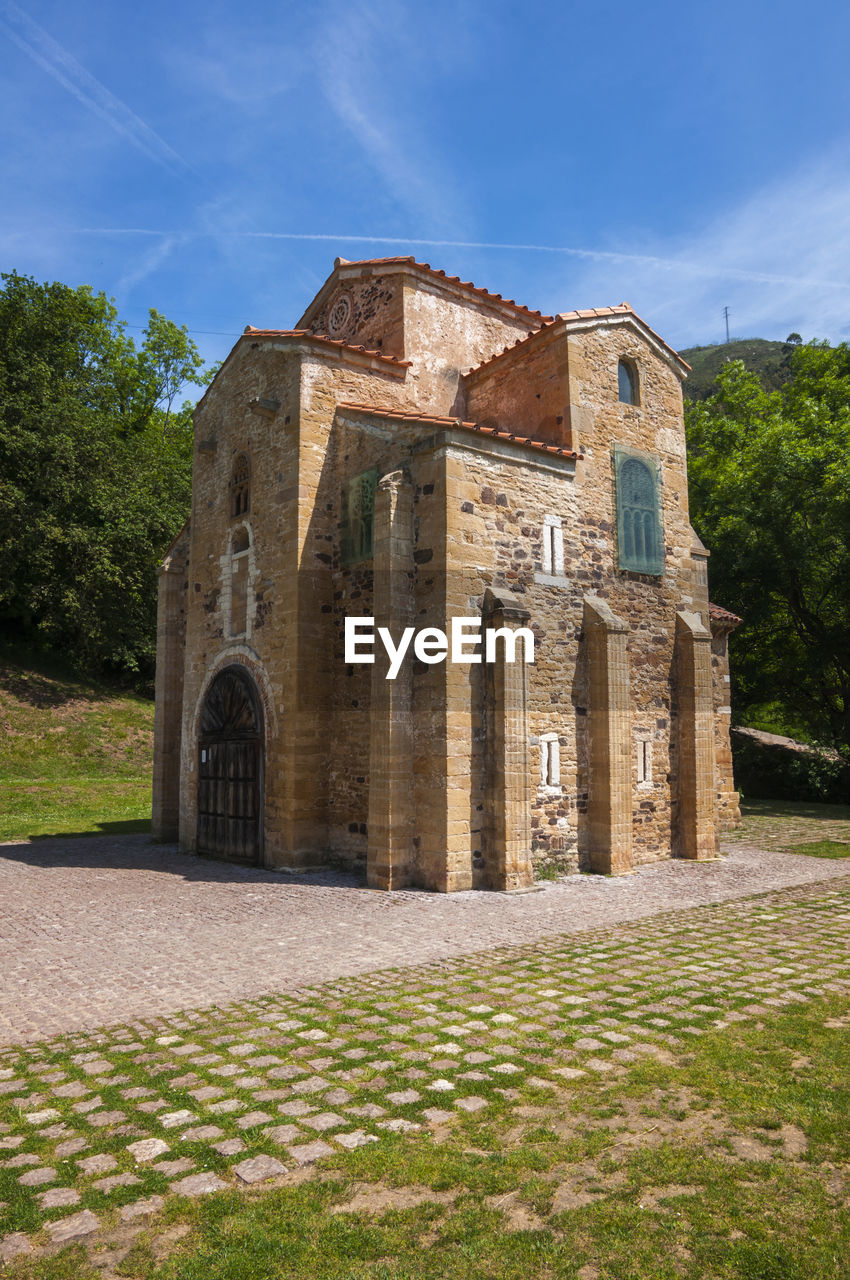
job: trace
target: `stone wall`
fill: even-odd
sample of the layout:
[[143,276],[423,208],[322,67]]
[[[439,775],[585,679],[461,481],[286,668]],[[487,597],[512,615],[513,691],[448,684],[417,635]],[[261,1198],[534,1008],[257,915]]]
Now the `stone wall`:
[[[180,840],[192,849],[196,822],[197,713],[213,676],[230,663],[240,663],[254,675],[266,721],[264,858],[268,865],[303,866],[335,861],[364,868],[376,885],[413,883],[440,890],[518,886],[531,874],[520,847],[526,841],[537,868],[620,870],[668,856],[680,823],[682,741],[675,718],[703,677],[685,691],[675,645],[677,613],[686,612],[697,631],[709,623],[705,551],[695,545],[689,523],[680,377],[673,360],[638,324],[559,321],[499,355],[534,327],[534,320],[408,271],[341,267],[305,321],[317,334],[348,324],[347,338],[371,350],[332,346],[295,335],[243,336],[197,410],[192,524],[179,589],[173,574],[163,587],[159,815],[163,832],[171,820],[164,762],[180,738]],[[448,629],[452,616],[482,617],[497,598],[515,618],[526,612],[535,637],[535,665],[519,670],[407,659],[397,685],[388,689],[380,665],[345,665],[342,633],[346,615],[379,616],[398,634],[404,625]],[[651,454],[659,468],[665,569],[659,578],[618,569],[613,447]],[[387,480],[376,503],[375,558],[347,564],[341,556],[342,490],[349,479],[372,469]],[[728,745],[726,650],[716,636],[711,660],[717,816],[722,826],[737,812]],[[235,459],[244,452],[251,461],[251,508],[232,514],[230,483]],[[619,403],[616,366],[622,357],[638,372],[638,404]],[[560,454],[469,429],[456,417],[561,447]],[[177,679],[181,605],[186,613],[181,724],[176,730]],[[623,621],[622,631],[596,625],[607,616]],[[369,353],[405,356],[409,369]],[[692,849],[708,857],[706,830]],[[704,792],[697,807],[705,828]]]

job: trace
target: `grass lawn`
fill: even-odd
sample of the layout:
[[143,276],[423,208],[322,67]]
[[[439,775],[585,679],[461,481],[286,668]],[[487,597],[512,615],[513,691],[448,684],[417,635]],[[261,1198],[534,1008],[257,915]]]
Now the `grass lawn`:
[[[850,1273],[850,1082],[847,1075],[848,892],[842,880],[827,887],[666,915],[625,928],[496,951],[439,965],[352,978],[331,986],[166,1017],[0,1052],[0,1232],[27,1232],[37,1247],[48,1238],[44,1224],[87,1209],[98,1216],[100,1235],[56,1253],[14,1259],[5,1273],[16,1280],[431,1280],[846,1280]],[[254,1153],[275,1156],[287,1170],[269,1184],[239,1187],[239,1162]],[[172,1180],[189,1172],[220,1176],[220,1191],[188,1198]],[[156,1132],[166,1160],[135,1164],[127,1144]],[[70,1208],[38,1209],[44,1186],[77,1195]],[[326,1140],[319,1163],[299,1164],[296,1144]],[[343,1152],[335,1140],[353,1124],[366,1139]],[[147,1216],[122,1223],[120,1206],[151,1204]],[[90,1173],[81,1163],[99,1155]],[[33,1171],[38,1185],[20,1185]]]
[[76,834],[150,829],[153,701],[103,684],[68,676],[59,668],[25,654],[6,651],[0,655],[0,723],[5,729],[0,744],[0,840],[22,839],[42,835]]
[[561,1277],[579,1280],[733,1280],[840,1280],[850,1274],[850,1219],[846,1213],[850,1098],[846,1070],[847,1004],[819,1001],[749,1026],[706,1035],[689,1054],[648,1059],[613,1078],[590,1075],[559,1091],[525,1082],[506,1098],[490,1087],[486,1117],[468,1116],[450,1129],[388,1137],[379,1144],[333,1158],[274,1189],[223,1192],[197,1200],[169,1199],[154,1225],[88,1253],[79,1244],[50,1257],[16,1260],[6,1273],[17,1280],[88,1280],[111,1275],[150,1280],[434,1280],[520,1280]]
[[850,841],[843,842],[828,840],[824,840],[808,843],[803,843],[792,847],[794,853],[821,858],[832,859],[850,858]]
[[850,1161],[845,1009],[818,1004],[745,1031],[710,1036],[682,1061],[648,1061],[614,1082],[593,1078],[558,1096],[526,1086],[512,1106],[495,1107],[486,1120],[471,1119],[441,1144],[422,1138],[397,1138],[388,1150],[365,1149],[348,1159],[344,1171],[246,1200],[232,1193],[190,1206],[174,1205],[168,1220],[191,1227],[170,1258],[156,1262],[156,1233],[138,1241],[122,1263],[122,1274],[154,1280],[262,1280],[273,1277],[402,1280],[525,1280],[529,1277],[577,1277],[581,1280],[745,1277],[749,1280],[823,1280],[850,1275],[850,1224],[834,1170]]

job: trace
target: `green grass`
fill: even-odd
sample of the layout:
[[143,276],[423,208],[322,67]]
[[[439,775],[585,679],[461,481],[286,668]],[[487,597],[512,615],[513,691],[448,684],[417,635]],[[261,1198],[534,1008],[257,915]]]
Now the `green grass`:
[[[846,1001],[832,998],[776,1015],[752,1025],[711,1032],[675,1061],[643,1060],[615,1080],[589,1076],[553,1100],[552,1092],[521,1085],[511,1107],[497,1095],[486,1119],[466,1118],[439,1144],[423,1134],[395,1138],[326,1161],[321,1178],[248,1195],[231,1190],[193,1202],[170,1200],[159,1219],[137,1237],[116,1270],[137,1280],[418,1280],[528,1280],[528,1276],[613,1280],[809,1280],[847,1280],[850,1226],[834,1174],[850,1161],[849,1090],[846,1072]],[[99,1273],[78,1246],[49,1259],[19,1260],[8,1269],[14,1280],[88,1280]],[[345,1204],[363,1186],[395,1190],[397,1204],[346,1213]],[[754,1134],[770,1158],[735,1156],[732,1144],[741,1135]],[[791,1125],[803,1146],[793,1158],[784,1153],[780,1139]],[[523,1134],[517,1138],[517,1113],[529,1113]],[[102,1216],[107,1198],[86,1199]],[[443,1199],[421,1200],[423,1190]],[[176,1240],[180,1223],[189,1233]]]
[[[38,1154],[99,1218],[105,1234],[89,1246],[11,1265],[14,1280],[89,1280],[114,1249],[109,1272],[141,1280],[444,1280],[547,1280],[804,1280],[848,1280],[850,1227],[845,1210],[850,1159],[850,1086],[846,1070],[847,1003],[846,887],[832,887],[671,914],[629,927],[498,951],[422,968],[352,978],[332,986],[246,1001],[0,1051],[0,1081],[15,1075],[27,1083],[0,1096],[0,1132],[22,1137],[15,1150]],[[51,1094],[57,1079],[78,1081],[148,1134],[158,1124],[125,1089],[143,1084],[169,1108],[202,1111],[189,1089],[215,1082],[254,1110],[256,1084],[218,1069],[229,1055],[253,1069],[245,1044],[346,1085],[344,1108],[370,1101],[389,1107],[388,1092],[410,1087],[409,1064],[444,1055],[454,1024],[466,1023],[465,1044],[521,1064],[516,1074],[457,1076],[454,1094],[432,1094],[419,1082],[420,1099],[392,1109],[422,1127],[407,1134],[388,1134],[353,1152],[334,1151],[317,1167],[272,1187],[225,1191],[190,1202],[175,1196],[134,1236],[117,1223],[118,1206],[168,1189],[169,1176],[149,1165],[135,1167],[126,1149],[128,1135],[104,1126],[90,1133],[70,1094]],[[27,1122],[21,1113],[41,1105],[55,1107],[64,1123],[141,1180],[105,1194],[53,1152],[58,1135]],[[0,1167],[0,1231],[38,1233],[41,1216],[16,1167]],[[170,1149],[227,1178],[230,1161],[205,1143],[166,1129]],[[215,1114],[222,1132],[293,1165],[259,1122],[242,1132],[237,1113]],[[486,1099],[487,1107],[434,1131],[423,1123],[425,1104],[454,1111],[452,1100],[473,1094]],[[626,1032],[627,1050],[581,1042],[614,1024]],[[104,1055],[118,1070],[112,1073],[84,1065]],[[461,1065],[429,1065],[425,1078]]]
[[850,842],[843,842],[827,840],[823,840],[814,842],[792,845],[790,850],[795,853],[821,858],[832,859],[850,858]]
[[850,805],[776,800],[748,800],[741,803],[742,825],[729,835],[731,839],[755,844],[765,848],[775,848],[777,852],[806,852],[809,846],[839,844],[850,842]]
[[0,655],[0,722],[4,730],[0,745],[0,841],[55,834],[76,834],[149,829],[153,720],[153,701],[103,683],[76,677],[38,656],[6,649]]

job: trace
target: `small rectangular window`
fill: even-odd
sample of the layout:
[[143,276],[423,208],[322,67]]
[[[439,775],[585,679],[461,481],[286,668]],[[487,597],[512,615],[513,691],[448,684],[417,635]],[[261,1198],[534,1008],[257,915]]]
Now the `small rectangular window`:
[[649,740],[643,739],[638,741],[637,745],[638,751],[638,784],[650,783],[652,780],[652,757],[651,755],[652,745]]
[[377,469],[373,469],[351,478],[343,486],[342,505],[341,558],[344,565],[372,558],[373,553],[374,500],[377,477]]

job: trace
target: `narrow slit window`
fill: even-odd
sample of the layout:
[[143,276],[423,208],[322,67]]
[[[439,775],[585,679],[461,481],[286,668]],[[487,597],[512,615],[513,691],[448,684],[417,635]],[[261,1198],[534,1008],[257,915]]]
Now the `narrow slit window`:
[[646,739],[638,740],[637,746],[638,750],[638,784],[650,783],[652,780],[652,742]]
[[250,564],[250,536],[247,528],[243,526],[234,532],[231,545],[230,568],[230,620],[229,633],[231,637],[241,636],[247,633],[248,621],[249,574]]
[[540,741],[541,749],[541,785],[548,787],[560,787],[560,746],[558,734],[547,734],[542,736]]
[[562,576],[564,571],[564,553],[562,524],[561,517],[548,515],[544,517],[542,552],[542,569],[545,574]]

